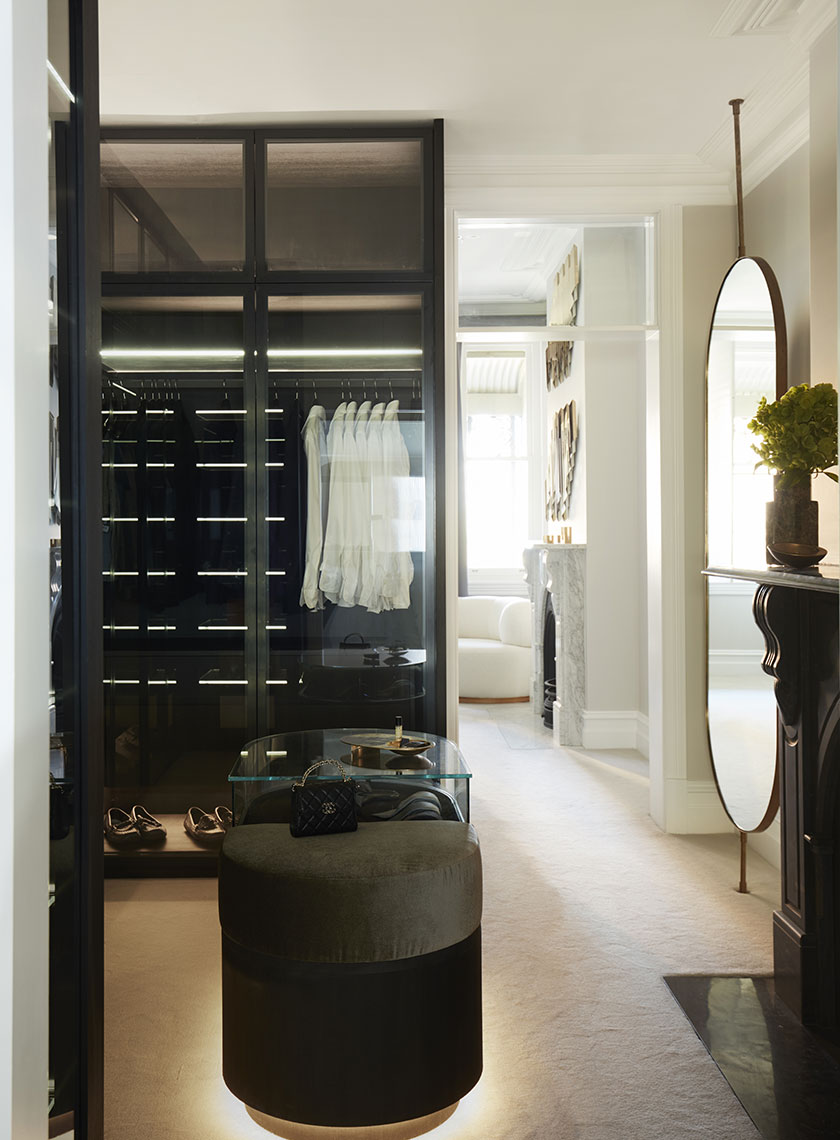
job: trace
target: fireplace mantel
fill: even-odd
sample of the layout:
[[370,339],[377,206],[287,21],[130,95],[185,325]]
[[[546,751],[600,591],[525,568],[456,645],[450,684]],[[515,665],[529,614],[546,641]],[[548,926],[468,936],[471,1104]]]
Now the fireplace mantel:
[[714,567],[706,571],[707,575],[739,578],[757,584],[752,612],[766,642],[763,670],[774,678],[778,713],[778,754],[781,795],[781,907],[773,916],[775,991],[806,1025],[840,1026],[840,739],[840,671],[838,635],[838,566],[802,571],[781,569],[741,570]]
[[544,698],[544,636],[547,602],[550,597],[555,620],[555,657],[557,692],[554,704],[553,727],[555,744],[578,746],[582,744],[583,716],[586,705],[585,612],[585,545],[535,543],[524,550],[523,559],[532,607],[533,683],[532,699],[534,709],[542,708]]

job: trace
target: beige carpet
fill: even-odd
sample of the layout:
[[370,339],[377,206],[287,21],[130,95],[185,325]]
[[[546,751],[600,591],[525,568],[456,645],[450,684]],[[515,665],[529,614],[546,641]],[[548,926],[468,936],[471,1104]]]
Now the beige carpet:
[[[442,1140],[755,1140],[758,1134],[660,979],[667,973],[762,973],[771,971],[771,914],[778,901],[778,873],[755,854],[749,858],[750,895],[737,894],[737,837],[665,837],[648,818],[645,765],[636,754],[553,750],[549,734],[525,707],[462,706],[462,747],[473,772],[472,817],[480,833],[485,869],[484,965],[485,1067],[483,1078],[450,1120],[428,1135]],[[106,883],[106,1140],[256,1140],[267,1136],[222,1085],[219,1058],[219,944],[214,881],[176,880]],[[329,1042],[319,1078],[329,1080]]]

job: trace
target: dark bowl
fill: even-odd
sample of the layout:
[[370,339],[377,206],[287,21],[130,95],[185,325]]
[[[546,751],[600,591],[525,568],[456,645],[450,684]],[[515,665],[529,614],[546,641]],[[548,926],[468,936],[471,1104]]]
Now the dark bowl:
[[768,553],[778,562],[792,568],[805,568],[815,565],[825,557],[827,550],[821,547],[792,543],[774,543],[767,546]]

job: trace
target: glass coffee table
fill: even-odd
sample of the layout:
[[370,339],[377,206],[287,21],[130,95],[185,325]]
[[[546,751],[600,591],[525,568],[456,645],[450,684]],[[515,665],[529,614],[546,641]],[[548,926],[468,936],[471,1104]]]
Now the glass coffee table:
[[[417,753],[397,753],[386,746],[392,734],[379,729],[349,728],[299,731],[257,738],[243,748],[228,777],[231,786],[234,822],[287,822],[292,784],[320,759],[338,759],[358,785],[359,820],[381,820],[407,818],[435,818],[435,800],[440,818],[469,820],[469,791],[471,774],[457,745],[447,738],[429,733],[406,733],[431,745]],[[308,779],[338,779],[340,774],[334,765],[324,765]]]

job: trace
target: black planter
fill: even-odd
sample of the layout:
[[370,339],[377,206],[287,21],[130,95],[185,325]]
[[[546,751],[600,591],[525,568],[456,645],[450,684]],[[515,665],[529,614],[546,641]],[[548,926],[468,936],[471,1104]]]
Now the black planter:
[[[766,540],[768,546],[779,541],[817,547],[818,543],[818,503],[810,499],[811,485],[810,478],[800,483],[787,486],[779,486],[779,480],[776,476],[773,502],[766,503]],[[777,562],[768,551],[768,561]]]

